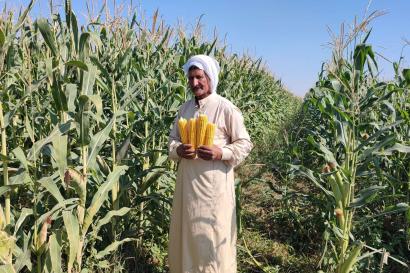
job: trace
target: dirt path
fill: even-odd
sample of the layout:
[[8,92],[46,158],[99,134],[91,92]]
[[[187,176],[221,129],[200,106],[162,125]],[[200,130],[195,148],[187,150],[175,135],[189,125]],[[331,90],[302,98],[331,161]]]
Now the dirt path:
[[[312,227],[308,224],[309,219],[303,217],[298,208],[290,207],[294,197],[284,190],[282,183],[276,179],[265,164],[245,164],[237,170],[237,176],[242,182],[241,199],[240,206],[242,218],[242,235],[238,242],[238,272],[300,272],[308,273],[317,271],[316,266],[319,258],[318,246],[315,242],[319,234],[310,234]],[[300,192],[303,196],[303,187],[299,184]]]

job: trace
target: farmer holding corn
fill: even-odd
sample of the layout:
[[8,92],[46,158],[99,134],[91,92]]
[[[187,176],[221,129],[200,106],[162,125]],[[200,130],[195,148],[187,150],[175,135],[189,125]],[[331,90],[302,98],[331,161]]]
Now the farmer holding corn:
[[188,78],[189,86],[194,95],[192,99],[184,103],[181,107],[169,137],[169,158],[179,162],[171,219],[169,250],[169,264],[171,273],[236,273],[236,223],[234,177],[233,168],[245,159],[253,147],[248,133],[244,125],[243,117],[239,109],[229,101],[216,93],[218,81],[219,65],[215,59],[205,55],[197,55],[190,58],[183,68]]

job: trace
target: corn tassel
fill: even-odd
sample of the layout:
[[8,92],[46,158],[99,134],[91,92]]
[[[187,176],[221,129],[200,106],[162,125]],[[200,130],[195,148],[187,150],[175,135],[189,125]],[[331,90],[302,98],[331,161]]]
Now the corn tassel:
[[216,125],[212,123],[208,123],[206,129],[204,144],[204,145],[208,146],[212,146],[213,144],[215,132],[215,129]]
[[196,148],[196,120],[193,118],[191,118],[188,123],[188,144],[194,145],[193,146],[195,150]]
[[183,144],[187,144],[189,142],[188,137],[187,120],[183,118],[180,118],[178,121],[178,125],[181,141]]
[[200,114],[196,121],[196,146],[198,147],[204,144],[205,137],[208,120],[207,116],[203,114]]

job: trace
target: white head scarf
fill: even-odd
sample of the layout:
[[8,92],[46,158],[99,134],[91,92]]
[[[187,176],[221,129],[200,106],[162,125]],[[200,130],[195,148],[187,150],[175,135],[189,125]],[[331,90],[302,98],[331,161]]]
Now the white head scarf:
[[190,58],[187,62],[187,63],[183,65],[183,69],[186,75],[188,75],[189,67],[194,66],[204,71],[206,74],[210,79],[210,83],[211,93],[216,93],[216,89],[218,84],[218,75],[220,71],[220,67],[217,61],[213,58],[209,56],[205,55],[195,55]]

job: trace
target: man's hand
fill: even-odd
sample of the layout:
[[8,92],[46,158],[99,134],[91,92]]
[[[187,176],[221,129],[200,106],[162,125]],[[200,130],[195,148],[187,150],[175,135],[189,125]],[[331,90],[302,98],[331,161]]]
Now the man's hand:
[[196,154],[192,144],[182,144],[178,146],[176,152],[177,150],[177,153],[180,157],[188,159],[194,159]]
[[214,146],[200,146],[197,150],[198,157],[204,160],[221,160],[222,156],[222,149],[217,146],[213,145]]

